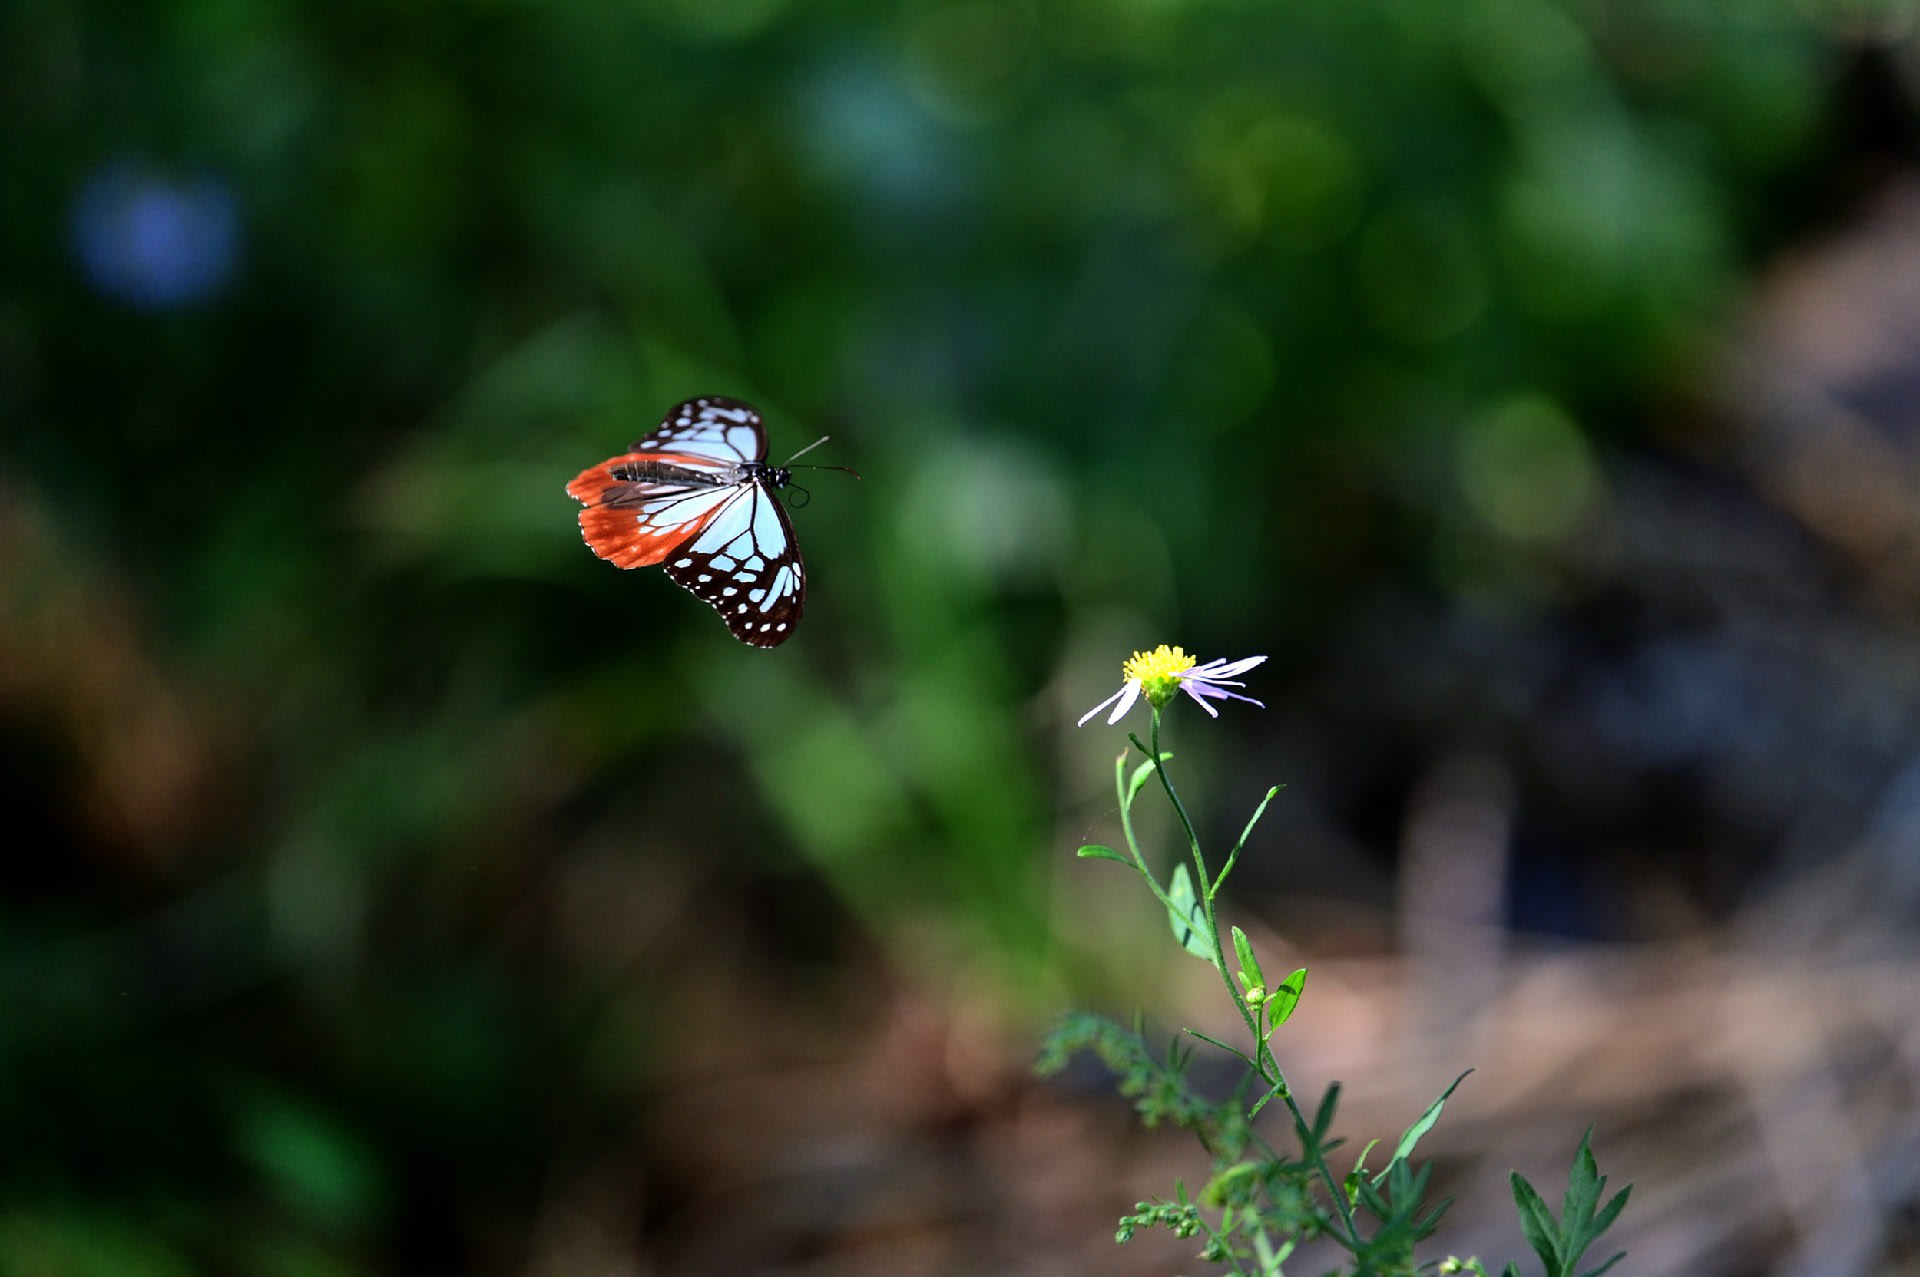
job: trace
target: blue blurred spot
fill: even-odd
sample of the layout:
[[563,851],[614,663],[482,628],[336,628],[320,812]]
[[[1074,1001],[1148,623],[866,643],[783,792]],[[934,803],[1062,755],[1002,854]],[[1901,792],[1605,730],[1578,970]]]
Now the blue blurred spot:
[[964,191],[959,179],[960,159],[949,140],[915,99],[899,76],[882,63],[838,59],[813,66],[798,87],[799,110],[793,116],[803,153],[814,171],[833,181],[851,185],[864,200],[890,217],[902,211],[932,211],[949,203]]
[[239,251],[238,206],[228,185],[215,179],[173,180],[128,161],[106,165],[87,181],[74,201],[71,222],[74,249],[84,275],[99,293],[139,309],[163,309],[199,302],[220,292],[234,275]]

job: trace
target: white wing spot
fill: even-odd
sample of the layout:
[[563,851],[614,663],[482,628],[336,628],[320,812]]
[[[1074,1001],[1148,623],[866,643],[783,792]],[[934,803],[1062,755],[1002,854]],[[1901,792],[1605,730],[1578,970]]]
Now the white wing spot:
[[736,565],[735,561],[723,554],[712,557],[711,566],[718,571],[731,571]]
[[765,594],[767,592],[763,589],[755,589],[749,592],[748,597],[750,601],[758,603]]
[[742,583],[750,583],[757,579],[758,574],[751,571],[743,571],[734,574],[734,579]]
[[730,586],[725,588],[721,591],[722,597],[729,597],[734,595],[738,592],[736,588]]
[[766,562],[759,554],[755,554],[747,560],[745,567],[756,572],[764,568]]
[[691,566],[692,562],[691,558],[682,558],[676,561],[675,566],[681,568],[685,568]]
[[779,622],[774,627],[776,631],[783,631],[787,629],[787,622]]
[[742,613],[746,612],[749,605],[743,602],[737,606],[736,611]]
[[760,603],[760,610],[768,612],[778,600],[790,592],[793,586],[789,585],[791,566],[783,566],[770,584],[768,598]]
[[698,581],[703,583],[711,580],[712,578],[710,574],[702,573],[698,577]]

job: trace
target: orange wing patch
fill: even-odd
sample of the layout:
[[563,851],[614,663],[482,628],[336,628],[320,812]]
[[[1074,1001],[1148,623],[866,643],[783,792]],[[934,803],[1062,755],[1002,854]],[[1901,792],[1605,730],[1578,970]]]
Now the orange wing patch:
[[662,485],[618,479],[611,472],[614,467],[637,460],[669,460],[678,464],[702,460],[649,454],[643,458],[623,454],[581,472],[567,487],[567,493],[587,506],[578,513],[583,538],[593,553],[623,569],[658,564],[700,531],[732,494],[724,488],[686,490],[666,488]]
[[627,487],[632,485],[613,477],[611,469],[632,459],[623,455],[606,461],[583,471],[567,485],[567,493],[577,500],[590,506],[596,505],[616,487]]

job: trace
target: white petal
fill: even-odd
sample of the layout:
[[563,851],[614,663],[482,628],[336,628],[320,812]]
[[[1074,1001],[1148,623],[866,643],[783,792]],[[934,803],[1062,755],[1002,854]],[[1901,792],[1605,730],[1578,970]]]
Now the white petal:
[[1097,705],[1078,720],[1077,726],[1083,726],[1093,717],[1127,692],[1128,686],[1124,685],[1121,689]]
[[1130,710],[1137,699],[1142,689],[1142,683],[1138,680],[1129,680],[1123,689],[1124,699],[1108,719],[1109,725],[1115,724]]
[[1217,660],[1197,670],[1188,671],[1210,681],[1219,681],[1232,678],[1263,663],[1267,658],[1264,654],[1233,661]]

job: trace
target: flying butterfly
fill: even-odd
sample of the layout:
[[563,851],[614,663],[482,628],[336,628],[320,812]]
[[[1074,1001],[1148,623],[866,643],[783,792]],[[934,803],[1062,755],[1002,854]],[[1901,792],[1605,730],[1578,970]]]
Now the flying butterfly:
[[[567,487],[568,494],[585,505],[578,515],[584,540],[596,555],[625,569],[662,563],[670,578],[716,610],[737,639],[757,647],[775,647],[790,638],[805,608],[805,569],[790,522],[776,492],[792,484],[792,461],[823,441],[808,446],[780,467],[765,462],[767,443],[761,417],[751,405],[718,395],[686,400],[671,410],[657,429],[633,443],[625,453],[582,471]],[[844,470],[848,467],[798,467]]]

